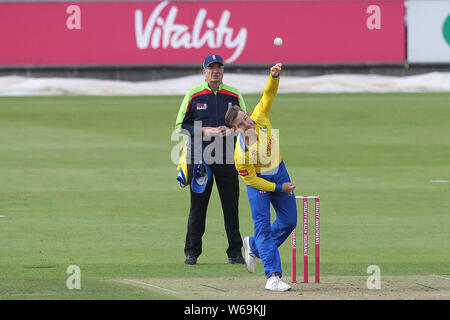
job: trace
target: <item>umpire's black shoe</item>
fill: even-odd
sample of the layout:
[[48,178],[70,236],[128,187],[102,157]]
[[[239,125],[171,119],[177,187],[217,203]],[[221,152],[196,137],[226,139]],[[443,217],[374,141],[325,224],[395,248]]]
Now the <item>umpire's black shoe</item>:
[[189,255],[186,257],[185,264],[188,265],[193,265],[197,264],[197,257]]
[[236,257],[229,257],[228,260],[228,264],[245,264],[245,260],[242,256],[238,256]]

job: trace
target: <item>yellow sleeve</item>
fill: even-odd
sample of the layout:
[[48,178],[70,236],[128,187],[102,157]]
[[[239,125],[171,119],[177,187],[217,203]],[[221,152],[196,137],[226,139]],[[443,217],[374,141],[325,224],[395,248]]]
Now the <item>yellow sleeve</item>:
[[276,188],[276,184],[267,180],[264,179],[257,176],[253,165],[237,165],[236,163],[236,169],[238,170],[239,174],[242,178],[246,184],[256,189],[270,192],[274,192]]
[[252,118],[257,122],[260,121],[264,121],[268,119],[272,104],[277,93],[279,85],[279,77],[274,78],[271,74],[265,86],[263,95],[261,99],[255,108],[252,114]]
[[248,149],[243,150],[240,144],[240,138],[239,136],[236,142],[235,153],[235,166],[239,174],[246,184],[256,189],[266,191],[272,192],[277,191],[281,191],[281,186],[262,178],[257,176],[254,164],[250,161],[249,157],[249,153]]

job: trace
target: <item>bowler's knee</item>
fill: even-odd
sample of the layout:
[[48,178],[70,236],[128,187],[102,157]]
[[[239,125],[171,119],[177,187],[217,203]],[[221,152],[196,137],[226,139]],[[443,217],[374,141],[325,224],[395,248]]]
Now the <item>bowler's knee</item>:
[[297,218],[296,216],[292,216],[287,219],[286,218],[285,225],[285,229],[290,232],[294,230],[296,228],[297,222]]

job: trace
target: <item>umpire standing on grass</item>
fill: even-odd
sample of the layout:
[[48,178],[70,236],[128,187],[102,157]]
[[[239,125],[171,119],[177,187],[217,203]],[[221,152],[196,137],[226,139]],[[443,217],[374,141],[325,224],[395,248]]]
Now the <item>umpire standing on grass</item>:
[[190,194],[190,207],[184,251],[186,256],[185,265],[195,265],[202,251],[202,237],[205,231],[206,213],[214,181],[215,180],[221,201],[228,244],[227,255],[229,264],[245,264],[241,251],[243,244],[239,228],[238,206],[239,196],[239,179],[234,163],[234,148],[235,134],[225,122],[225,115],[229,107],[233,105],[238,105],[245,111],[246,107],[242,96],[236,88],[223,84],[224,64],[222,59],[219,55],[213,54],[205,58],[203,65],[204,82],[190,89],[185,96],[180,107],[176,122],[176,130],[183,132],[189,136],[187,154],[188,164],[187,168],[189,180],[198,174],[198,163],[204,163],[211,175],[204,187],[199,189],[194,188],[194,183],[191,183]]

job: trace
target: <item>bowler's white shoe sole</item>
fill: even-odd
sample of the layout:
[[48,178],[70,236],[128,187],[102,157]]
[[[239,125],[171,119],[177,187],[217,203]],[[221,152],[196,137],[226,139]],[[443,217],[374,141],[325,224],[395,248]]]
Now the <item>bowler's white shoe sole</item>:
[[245,257],[245,261],[247,269],[250,273],[254,273],[255,269],[255,266],[257,262],[256,258],[251,251],[250,247],[249,238],[250,237],[245,237],[243,243]]

